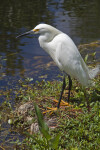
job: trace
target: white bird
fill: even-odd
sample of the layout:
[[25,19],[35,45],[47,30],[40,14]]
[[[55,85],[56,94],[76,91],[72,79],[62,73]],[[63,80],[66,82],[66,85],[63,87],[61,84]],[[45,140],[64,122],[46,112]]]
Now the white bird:
[[68,100],[67,100],[69,103],[70,95],[70,91],[72,86],[72,82],[71,77],[74,78],[75,78],[80,82],[82,86],[88,86],[92,85],[93,82],[90,80],[92,79],[96,76],[99,71],[99,67],[93,68],[95,69],[89,70],[89,69],[86,65],[78,50],[76,46],[70,37],[66,34],[59,30],[55,28],[50,25],[46,24],[38,24],[34,29],[30,31],[25,33],[18,36],[17,35],[17,39],[19,37],[33,33],[34,34],[38,34],[40,35],[38,39],[39,41],[40,47],[44,49],[51,57],[59,68],[64,74],[63,80],[63,84],[61,93],[57,107],[58,108],[60,107],[60,103],[62,98],[62,95],[66,85],[65,80],[65,76],[68,75],[69,81],[69,87]]

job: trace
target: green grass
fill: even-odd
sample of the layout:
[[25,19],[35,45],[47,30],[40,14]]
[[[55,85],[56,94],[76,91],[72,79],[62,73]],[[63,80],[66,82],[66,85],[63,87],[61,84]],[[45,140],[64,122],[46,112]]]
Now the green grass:
[[[66,112],[59,113],[58,117],[56,114],[56,116],[58,120],[58,127],[54,130],[49,130],[42,117],[40,112],[39,111],[37,115],[38,119],[38,122],[40,127],[40,131],[38,134],[28,135],[28,138],[26,138],[23,144],[26,144],[23,146],[27,146],[27,149],[33,149],[31,150],[37,149],[50,150],[54,149],[61,150],[94,150],[92,149],[96,150],[100,148],[100,134],[99,109],[99,102],[94,103],[91,104],[91,108],[92,108],[91,112],[89,113],[86,111],[83,112],[79,114],[78,112],[76,116],[74,114],[72,118],[71,116],[73,115],[69,114],[70,117],[68,117],[67,118]],[[38,110],[35,112],[37,113]],[[55,148],[52,147],[54,146]]]
[[[22,117],[17,116],[14,111],[10,108],[11,109],[10,113],[7,117],[13,120],[13,131],[16,127],[17,132],[19,132],[24,133],[26,138],[21,143],[17,141],[16,143],[17,147],[17,149],[38,150],[93,150],[99,150],[100,148],[100,89],[99,82],[100,78],[99,76],[95,79],[96,85],[95,83],[95,87],[87,88],[86,90],[86,94],[85,96],[84,91],[80,85],[77,81],[73,80],[73,88],[72,88],[70,104],[74,106],[72,107],[62,107],[56,112],[51,115],[49,115],[49,113],[44,115],[42,114],[43,110],[46,110],[46,107],[55,107],[58,105],[53,102],[53,99],[59,99],[62,83],[61,81],[54,81],[50,82],[50,81],[45,82],[45,81],[38,82],[34,84],[30,84],[29,82],[24,82],[20,81],[20,88],[15,91],[16,93],[15,99],[16,105],[16,107],[19,107],[20,105],[25,103],[29,101],[37,103],[36,104],[35,108],[36,106],[35,112],[30,112],[30,116],[34,117],[33,122],[37,122],[38,120],[40,132],[30,135],[27,129],[30,125],[30,123],[22,121]],[[53,129],[49,129],[44,120],[43,117],[45,117],[48,119],[55,117],[57,121],[57,128]],[[67,91],[66,89],[63,96],[63,100],[67,100]],[[90,105],[90,112],[88,112],[87,107],[87,100],[89,101]],[[10,107],[9,102],[9,100],[7,106]],[[68,83],[68,80],[65,81]],[[37,115],[37,120],[36,117],[36,113]],[[2,119],[2,115],[1,113],[1,117]],[[6,94],[7,96],[7,91]],[[9,91],[8,94],[9,96]]]
[[[87,94],[86,98],[82,89],[80,85],[79,86],[75,80],[74,82],[71,97],[71,102],[69,103],[73,105],[73,108],[67,107],[64,108],[64,111],[61,109],[52,115],[46,114],[48,118],[52,118],[54,116],[58,119],[57,123],[58,127],[57,128],[53,130],[49,130],[49,134],[51,135],[50,141],[59,134],[59,139],[58,150],[95,150],[100,149],[100,124],[99,120],[100,114],[100,100],[99,102],[100,97],[99,92],[100,92],[99,85],[99,76],[96,80],[96,83],[95,88],[86,89],[87,93]],[[28,92],[26,89],[26,95],[23,92],[22,97],[23,97],[29,95],[31,99],[37,103],[39,107],[43,109],[44,108],[45,110],[47,106],[52,107],[56,106],[57,105],[53,103],[52,99],[59,99],[60,92],[62,84],[63,83],[57,81],[49,82],[41,81],[43,82],[38,83],[32,87],[28,87]],[[46,139],[46,137],[42,134],[44,133],[39,132],[38,134],[34,134],[34,138],[30,137],[26,138],[24,143],[29,143],[27,144],[28,149],[52,149],[52,147],[47,148]],[[88,100],[90,104],[90,112],[87,111],[87,105],[86,101]],[[64,101],[67,97],[66,90],[63,97]],[[46,143],[40,147],[39,143]],[[36,138],[37,140],[39,142],[36,142]]]

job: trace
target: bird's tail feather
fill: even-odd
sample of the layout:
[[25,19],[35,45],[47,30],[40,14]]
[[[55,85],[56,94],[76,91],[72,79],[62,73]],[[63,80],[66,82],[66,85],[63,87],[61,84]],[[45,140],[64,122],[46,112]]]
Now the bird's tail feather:
[[90,79],[93,79],[99,72],[100,74],[100,65],[96,66],[94,69],[90,69],[89,71],[89,75]]

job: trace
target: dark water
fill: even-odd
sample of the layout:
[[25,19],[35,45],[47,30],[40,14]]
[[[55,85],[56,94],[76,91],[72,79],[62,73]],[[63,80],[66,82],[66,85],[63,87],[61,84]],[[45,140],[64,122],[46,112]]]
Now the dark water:
[[2,79],[0,84],[5,86],[8,78],[11,83],[13,78],[17,79],[21,77],[33,77],[37,81],[39,76],[43,75],[43,73],[47,74],[47,78],[50,80],[58,75],[59,69],[55,72],[55,68],[51,65],[52,71],[48,70],[43,64],[48,64],[51,60],[45,52],[40,48],[38,43],[37,36],[32,36],[24,37],[20,39],[16,39],[16,36],[24,32],[34,28],[36,25],[43,22],[52,25],[66,33],[72,38],[77,45],[84,43],[88,43],[100,39],[100,1],[98,0],[85,1],[83,0],[33,0],[35,1],[27,0],[19,1],[15,2],[14,0],[1,1],[0,8],[0,61],[1,59],[0,66],[0,72]]
[[[58,72],[60,73],[58,68],[53,64],[50,58],[39,46],[37,38],[38,36],[32,36],[24,37],[16,40],[16,36],[22,33],[32,29],[39,23],[46,23],[54,26],[69,35],[74,41],[77,45],[85,43],[89,43],[100,39],[100,1],[98,0],[69,0],[26,0],[21,1],[19,0],[16,1],[12,0],[5,0],[0,2],[0,89],[10,88],[14,88],[20,78],[31,77],[35,80],[42,80],[46,74],[46,79],[50,80],[57,79]],[[96,59],[98,59],[100,55],[99,52],[100,49],[97,49],[97,55]],[[1,97],[0,101],[4,100]]]

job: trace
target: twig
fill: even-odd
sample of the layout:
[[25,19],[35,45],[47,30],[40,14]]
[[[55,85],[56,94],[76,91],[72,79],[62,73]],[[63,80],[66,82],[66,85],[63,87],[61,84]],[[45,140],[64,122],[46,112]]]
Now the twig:
[[3,150],[5,150],[5,147],[4,149],[1,145],[0,148]]

